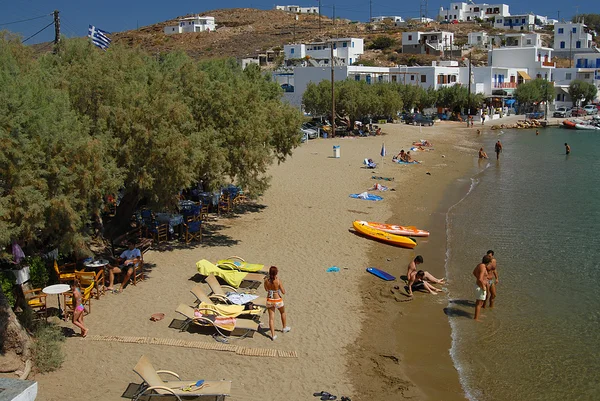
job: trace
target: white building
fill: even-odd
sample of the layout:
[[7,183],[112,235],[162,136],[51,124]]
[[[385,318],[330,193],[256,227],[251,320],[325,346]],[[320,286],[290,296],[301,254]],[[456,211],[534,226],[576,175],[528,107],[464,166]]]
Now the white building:
[[479,31],[481,32],[472,32],[468,33],[468,39],[467,43],[469,46],[476,47],[487,47],[490,41],[490,37],[489,37],[487,32],[483,31]]
[[284,54],[285,60],[298,59],[306,59],[308,63],[314,66],[328,66],[331,58],[331,47],[333,44],[333,53],[335,60],[335,65],[350,65],[357,61],[364,52],[364,43],[363,39],[357,38],[339,38],[321,42],[316,42],[308,44],[293,44],[284,46]]
[[400,24],[405,22],[403,18],[400,16],[378,16],[376,17],[372,17],[371,22],[374,23],[380,23],[386,21],[390,21],[394,23],[395,24]]
[[494,44],[499,44],[504,47],[542,47],[542,42],[541,35],[537,33],[506,33],[508,34],[501,35],[494,37]]
[[457,2],[455,3],[450,3],[450,7],[448,9],[440,8],[439,15],[439,20],[452,21],[456,20],[460,22],[471,21],[475,20],[477,18],[485,20],[495,17],[502,16],[502,17],[510,15],[508,4],[488,4],[484,3],[478,4],[473,4],[462,2]]
[[592,53],[587,53],[577,54],[574,56],[575,64],[573,68],[558,68],[554,70],[553,79],[555,83],[556,99],[556,107],[570,107],[574,105],[568,93],[568,89],[571,82],[576,79],[592,84],[598,88],[596,100],[600,99],[600,50]]
[[444,51],[448,51],[451,50],[454,42],[454,34],[450,32],[439,31],[437,32],[425,32],[416,31],[412,32],[402,32],[402,53],[421,54],[429,54],[442,55]]
[[319,14],[319,7],[303,7],[295,5],[276,5],[274,9],[278,10],[295,13],[306,14]]
[[165,34],[173,34],[193,32],[210,32],[216,30],[215,17],[205,16],[202,17],[198,15],[197,16],[184,18],[178,20],[178,26],[167,26],[163,29]]
[[582,23],[564,22],[554,24],[554,50],[559,51],[567,51],[571,50],[576,51],[580,49],[588,49],[592,47],[592,35],[587,26]]
[[513,30],[530,31],[536,29],[536,18],[534,14],[527,14],[523,15],[517,15],[502,17],[497,17],[494,22],[494,28],[498,29]]

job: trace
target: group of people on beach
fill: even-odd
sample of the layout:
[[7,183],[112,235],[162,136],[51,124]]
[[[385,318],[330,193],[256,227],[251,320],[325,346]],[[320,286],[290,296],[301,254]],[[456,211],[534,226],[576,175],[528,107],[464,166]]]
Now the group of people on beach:
[[476,298],[474,320],[479,321],[481,309],[486,307],[486,303],[489,303],[489,307],[493,309],[496,296],[496,286],[499,282],[499,278],[498,274],[497,265],[493,250],[488,250],[481,263],[477,264],[473,272],[476,279],[476,285],[475,292]]
[[411,155],[410,152],[410,151],[405,152],[403,148],[396,156],[393,156],[392,160],[395,161],[403,161],[409,163],[413,162],[414,160]]
[[424,290],[433,295],[444,290],[437,288],[432,284],[445,284],[445,278],[438,279],[426,271],[417,269],[417,266],[423,263],[424,259],[421,255],[417,255],[408,265],[407,276],[407,283],[408,281],[407,289],[408,295],[412,297],[415,290]]

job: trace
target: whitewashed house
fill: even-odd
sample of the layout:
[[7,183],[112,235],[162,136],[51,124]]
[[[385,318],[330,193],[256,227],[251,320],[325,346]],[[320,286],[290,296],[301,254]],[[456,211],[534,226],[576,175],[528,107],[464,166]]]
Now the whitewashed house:
[[456,21],[461,22],[472,21],[477,18],[485,20],[500,16],[504,17],[510,15],[508,4],[488,4],[484,3],[478,4],[462,2],[456,2],[454,3],[450,3],[450,7],[447,9],[440,7],[438,19],[444,21]]
[[563,22],[554,24],[554,50],[563,52],[568,51],[578,52],[584,49],[588,49],[592,48],[592,34],[586,25],[582,23]]
[[331,58],[331,48],[333,45],[333,53],[335,61],[335,65],[350,65],[356,62],[364,52],[364,40],[360,38],[337,38],[322,42],[315,42],[307,44],[293,44],[284,46],[284,57],[286,61],[294,59],[306,59],[305,65],[320,66],[329,66]]
[[381,23],[385,21],[388,21],[392,22],[396,25],[401,24],[405,22],[404,19],[400,16],[378,16],[376,17],[372,17],[371,20],[372,23]]
[[570,107],[574,106],[573,102],[568,93],[568,89],[571,82],[576,79],[592,84],[598,89],[596,100],[600,99],[600,51],[597,50],[592,53],[585,53],[575,54],[574,59],[574,66],[570,68],[557,68],[554,70],[553,79],[555,83],[556,101],[556,107]]
[[167,26],[163,29],[165,34],[174,34],[194,32],[210,32],[215,30],[216,28],[215,18],[208,16],[198,16],[183,18],[178,20],[178,25],[174,26]]
[[311,6],[305,7],[294,5],[277,5],[276,4],[275,9],[287,12],[303,14],[319,14],[319,7]]
[[541,35],[537,33],[509,33],[497,36],[493,39],[495,44],[500,44],[504,47],[542,47],[542,42]]
[[483,31],[479,31],[481,32],[472,32],[468,33],[468,37],[467,44],[472,47],[487,47],[490,41],[490,38],[487,32]]
[[533,14],[525,14],[523,15],[516,15],[500,17],[496,17],[493,27],[497,29],[513,30],[530,31],[536,29],[536,16]]
[[442,55],[444,51],[451,50],[454,42],[454,34],[450,32],[438,31],[440,32],[424,32],[416,31],[412,32],[402,32],[402,53],[421,54],[427,54]]

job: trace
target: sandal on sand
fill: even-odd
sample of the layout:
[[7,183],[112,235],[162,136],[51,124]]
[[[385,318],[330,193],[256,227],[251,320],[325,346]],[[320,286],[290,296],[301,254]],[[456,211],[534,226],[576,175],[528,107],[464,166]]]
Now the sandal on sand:
[[313,394],[314,397],[328,396],[332,395],[327,392],[323,391],[316,393]]
[[319,399],[322,400],[336,400],[338,396],[332,395],[328,394],[330,395],[324,395]]

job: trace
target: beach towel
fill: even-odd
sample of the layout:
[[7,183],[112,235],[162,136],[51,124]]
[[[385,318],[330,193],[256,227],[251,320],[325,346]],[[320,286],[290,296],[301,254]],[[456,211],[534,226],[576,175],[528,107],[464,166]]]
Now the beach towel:
[[226,296],[233,304],[238,305],[242,305],[248,302],[250,302],[254,300],[259,297],[257,295],[242,293],[231,292],[227,292]]
[[381,185],[378,183],[376,183],[373,187],[368,189],[369,190],[387,191],[389,187]]
[[204,259],[197,262],[196,266],[198,271],[201,275],[206,276],[212,274],[223,279],[230,285],[236,288],[240,286],[241,283],[247,275],[248,273],[236,271],[237,270],[224,270],[219,268],[206,259]]
[[[264,312],[259,309],[253,309],[245,310],[244,305],[229,305],[213,304],[209,304],[201,302],[198,308],[201,309],[207,309],[211,310],[217,313],[223,317],[235,318],[242,314],[260,315]],[[209,311],[203,310],[202,313],[206,315]]]
[[435,149],[433,148],[426,149],[421,147],[422,148],[417,147],[413,147],[409,150],[414,151],[432,151]]
[[418,161],[414,161],[408,162],[401,160],[395,160],[396,163],[401,164],[419,164],[419,162]]
[[374,176],[370,177],[373,179],[380,180],[388,181],[392,181],[394,180],[393,176],[392,178],[388,177]]
[[201,311],[196,309],[194,312],[194,317],[198,318],[202,317],[207,319],[213,322],[215,326],[216,326],[226,331],[233,331],[235,328],[236,318],[230,317],[223,317],[208,313],[207,311]]
[[360,199],[372,201],[379,201],[383,199],[382,197],[376,195],[370,194],[368,192],[364,192],[360,194],[350,194],[349,196],[356,199]]
[[258,272],[264,269],[264,264],[257,264],[228,259],[224,259],[226,260],[221,260],[217,261],[216,265],[230,264],[234,266],[238,270],[245,272]]

